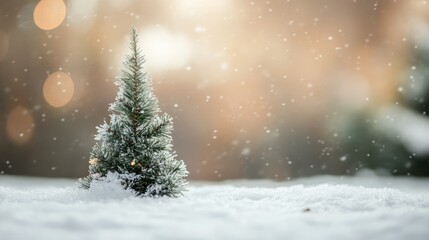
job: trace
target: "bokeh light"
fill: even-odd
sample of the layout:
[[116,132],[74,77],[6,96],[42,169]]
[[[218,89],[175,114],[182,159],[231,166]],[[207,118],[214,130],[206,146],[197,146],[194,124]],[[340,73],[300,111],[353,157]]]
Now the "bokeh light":
[[17,144],[23,144],[27,142],[31,139],[33,132],[34,126],[34,122],[33,117],[30,111],[26,108],[22,106],[17,106],[7,115],[6,130],[8,136],[11,141]]
[[191,44],[188,39],[185,35],[173,33],[163,28],[159,27],[155,27],[144,30],[141,36],[142,46],[148,62],[148,68],[156,70],[167,69],[177,69],[185,66],[189,60],[191,53]]
[[66,7],[65,3],[61,0],[41,0],[36,6],[34,12],[34,21],[36,25],[40,28],[44,30],[51,30],[56,28],[62,23],[65,18],[66,14]]
[[65,105],[72,99],[74,92],[74,83],[70,76],[62,71],[58,71],[49,75],[44,84],[43,89],[43,94],[46,101],[51,105],[55,107],[61,107]]
[[224,11],[232,2],[233,1],[223,0],[212,1],[210,0],[181,0],[183,1],[178,1],[176,2],[177,6],[177,9],[181,11],[178,12],[184,13],[189,16],[201,15],[205,15],[209,13],[213,13],[220,12]]

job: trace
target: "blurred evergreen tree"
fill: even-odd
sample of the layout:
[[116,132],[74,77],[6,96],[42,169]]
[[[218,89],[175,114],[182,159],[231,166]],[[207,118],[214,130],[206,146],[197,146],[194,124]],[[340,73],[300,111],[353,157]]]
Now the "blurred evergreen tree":
[[[346,128],[346,136],[339,145],[339,149],[342,159],[347,159],[347,172],[352,173],[364,168],[379,169],[384,169],[395,175],[406,175],[429,176],[429,149],[418,152],[412,152],[410,145],[415,143],[419,138],[412,142],[402,137],[399,130],[385,127],[383,122],[378,121],[388,116],[369,110],[365,110],[350,118]],[[403,72],[399,79],[398,90],[399,94],[397,103],[394,108],[399,109],[397,117],[405,113],[410,116],[408,122],[401,124],[396,124],[394,128],[403,128],[402,132],[408,129],[407,125],[412,125],[416,123],[412,120],[418,120],[421,125],[423,118],[427,121],[428,128],[429,126],[429,42],[422,41],[415,42],[411,45],[409,65]],[[429,131],[426,138],[429,142]]]

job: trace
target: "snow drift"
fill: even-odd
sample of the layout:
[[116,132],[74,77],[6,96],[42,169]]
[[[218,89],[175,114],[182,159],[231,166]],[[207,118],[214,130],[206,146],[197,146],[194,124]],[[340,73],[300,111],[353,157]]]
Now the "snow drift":
[[[0,233],[1,239],[59,239],[189,239],[429,239],[429,191],[423,186],[428,186],[429,181],[386,178],[355,178],[319,177],[283,183],[245,181],[219,184],[198,183],[191,185],[182,198],[135,198],[132,192],[123,190],[118,184],[101,182],[88,191],[69,186],[69,181],[62,182],[56,187],[55,180],[42,181],[32,184],[32,179],[17,180],[3,177],[0,181]],[[397,183],[400,189],[368,186],[385,186]],[[365,186],[358,186],[361,181]]]

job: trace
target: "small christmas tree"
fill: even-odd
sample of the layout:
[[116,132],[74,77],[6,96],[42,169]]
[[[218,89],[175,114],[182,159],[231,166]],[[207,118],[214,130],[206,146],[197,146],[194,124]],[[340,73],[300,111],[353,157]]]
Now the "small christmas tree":
[[124,62],[125,70],[122,70],[122,76],[116,84],[120,86],[115,102],[109,106],[110,118],[110,123],[105,123],[97,128],[98,132],[95,139],[99,142],[93,148],[90,157],[89,176],[80,180],[80,186],[86,189],[90,188],[92,182],[106,180],[107,174],[111,173],[118,177],[124,188],[134,190],[138,196],[163,196],[178,197],[184,189],[186,182],[185,178],[188,174],[184,162],[176,159],[176,155],[171,145],[172,118],[166,114],[159,116],[158,102],[152,91],[152,84],[150,78],[142,70],[142,66],[145,61],[144,57],[138,46],[138,37],[135,27],[131,32],[131,41],[130,45],[131,53]]

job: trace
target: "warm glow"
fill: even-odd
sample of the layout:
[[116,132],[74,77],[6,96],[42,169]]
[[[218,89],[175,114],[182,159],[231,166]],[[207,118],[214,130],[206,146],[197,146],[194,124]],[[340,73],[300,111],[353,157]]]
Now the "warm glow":
[[95,159],[90,159],[89,162],[90,165],[97,165],[99,161],[97,158],[93,158]]
[[31,139],[33,132],[34,123],[33,118],[29,110],[21,106],[17,106],[7,115],[6,130],[7,134],[10,140],[17,144],[23,144],[27,142]]
[[224,10],[225,6],[226,8],[230,2],[231,1],[225,0],[218,0],[214,1],[210,0],[183,0],[181,1],[177,1],[178,6],[178,10],[179,9],[192,15],[198,14],[202,14],[201,11],[204,11],[204,14],[207,13],[203,10],[208,10],[208,13],[218,10]]
[[65,105],[70,101],[73,96],[74,92],[74,85],[73,81],[70,76],[63,72],[59,71],[49,75],[44,84],[43,89],[43,94],[46,101],[51,105],[55,107],[61,107]]
[[143,51],[146,56],[147,61],[149,70],[152,68],[157,69],[175,69],[180,68],[185,66],[189,60],[191,52],[191,45],[189,41],[185,36],[172,33],[165,29],[159,27],[146,30],[146,31],[141,34],[141,39],[143,47]]
[[57,27],[62,23],[65,18],[66,14],[66,6],[62,0],[41,0],[36,6],[34,13],[34,20],[36,25],[40,28],[44,30],[51,30]]

